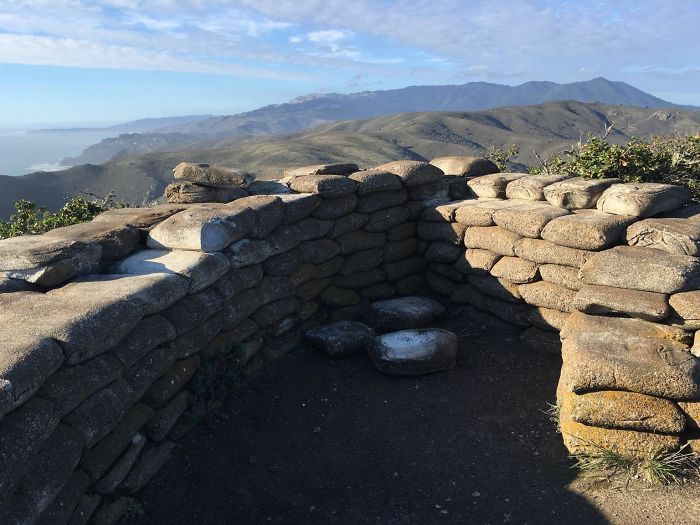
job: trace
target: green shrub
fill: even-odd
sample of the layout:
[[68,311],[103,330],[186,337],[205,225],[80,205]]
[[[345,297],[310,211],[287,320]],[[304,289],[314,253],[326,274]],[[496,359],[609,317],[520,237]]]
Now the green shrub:
[[0,239],[24,235],[40,234],[56,228],[90,221],[97,215],[109,209],[117,207],[125,207],[125,203],[119,203],[114,200],[114,196],[111,192],[106,198],[95,198],[88,200],[80,196],[72,197],[62,208],[55,212],[50,212],[44,207],[39,206],[32,202],[24,199],[14,202],[16,213],[12,214],[9,221],[0,221]]
[[506,149],[492,146],[488,149],[485,157],[492,162],[498,167],[500,172],[505,172],[509,171],[509,163],[511,159],[519,154],[519,147],[514,144]]

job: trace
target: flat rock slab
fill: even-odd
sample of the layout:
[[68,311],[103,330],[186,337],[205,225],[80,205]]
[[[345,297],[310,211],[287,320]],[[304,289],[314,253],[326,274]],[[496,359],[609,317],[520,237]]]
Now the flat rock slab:
[[443,306],[429,298],[414,296],[379,301],[372,303],[362,319],[365,323],[379,333],[384,333],[392,330],[414,328],[425,326],[439,316],[443,314],[445,310]]
[[88,243],[70,239],[57,238],[43,235],[33,236],[23,236],[0,240],[0,271],[4,271],[7,277],[19,279],[45,286],[55,286],[76,276],[96,270],[102,254],[102,247],[96,243]]
[[215,282],[228,271],[230,264],[228,260],[223,254],[217,253],[213,254],[193,251],[179,250],[170,251],[162,250],[142,250],[121,261],[114,264],[112,268],[113,273],[142,275],[162,273],[176,274],[181,275],[189,279],[189,293],[195,293],[206,288]]
[[574,308],[579,311],[590,314],[606,315],[611,314],[626,314],[633,317],[650,321],[662,321],[670,315],[670,309],[668,301],[668,295],[654,292],[632,290],[595,285],[584,285],[574,298]]
[[499,226],[493,226],[489,227],[473,227],[467,228],[464,237],[464,243],[467,248],[473,248],[487,250],[500,255],[507,256],[515,256],[515,245],[523,236]]
[[417,329],[394,332],[377,337],[370,351],[370,355],[375,365],[380,372],[390,375],[396,375],[400,376],[425,374],[450,370],[456,368],[456,358],[458,346],[456,335],[448,330],[440,329]]
[[[526,204],[522,204],[497,210],[493,214],[493,221],[499,226],[525,237],[538,238],[543,230],[549,222],[555,219],[570,214],[567,210],[555,207],[545,203],[539,203],[531,202]],[[514,182],[519,182],[521,179]]]
[[466,201],[454,211],[454,220],[459,223],[468,226],[480,226],[485,227],[490,226],[494,226],[493,215],[497,210],[520,205],[526,203],[521,200],[482,199]]
[[401,190],[403,186],[399,177],[388,170],[376,169],[357,171],[348,177],[358,183],[358,195],[362,196],[381,191],[388,191]]
[[496,173],[499,171],[497,166],[491,161],[482,157],[464,156],[447,156],[433,159],[429,162],[443,171],[445,175],[449,176],[472,177],[476,177]]
[[533,306],[552,309],[567,313],[573,311],[573,304],[576,292],[567,288],[545,281],[539,281],[533,283],[518,285],[518,291],[521,297],[529,304]]
[[584,283],[668,294],[696,288],[700,283],[700,259],[691,256],[670,254],[657,249],[627,246],[618,246],[592,256],[581,269],[580,275]]
[[623,240],[626,228],[635,221],[634,217],[630,217],[605,213],[595,210],[581,210],[567,216],[556,218],[547,224],[541,232],[542,238],[562,246],[579,249],[596,251],[606,249],[618,244]]
[[646,219],[633,224],[627,228],[626,239],[629,245],[655,248],[676,254],[696,256],[700,255],[700,222],[684,219],[666,218],[662,219]]
[[442,170],[435,166],[426,162],[407,160],[401,160],[388,163],[378,166],[374,169],[387,171],[397,176],[402,180],[403,184],[409,188],[428,184],[439,181],[445,176]]
[[496,173],[492,174],[473,178],[466,183],[476,195],[482,198],[506,198],[506,188],[509,183],[523,177],[528,175],[524,173]]
[[674,312],[680,317],[685,320],[691,320],[695,321],[700,320],[700,290],[695,290],[693,291],[677,293],[672,295],[669,300],[670,305]]
[[348,175],[358,171],[359,168],[357,164],[351,163],[331,163],[327,164],[324,164],[305,166],[284,171],[283,175],[285,178],[290,177],[294,177],[310,175]]
[[626,183],[610,186],[601,196],[596,205],[599,210],[609,213],[639,217],[648,217],[678,208],[690,202],[692,195],[688,189],[678,186],[656,183]]
[[614,184],[618,184],[622,182],[620,179],[613,178],[601,179],[585,179],[576,177],[551,184],[545,187],[543,191],[545,199],[552,205],[571,210],[582,209],[595,208],[598,201],[603,192]]
[[237,199],[248,195],[248,192],[242,188],[225,188],[220,187],[206,186],[187,181],[168,184],[165,189],[165,196],[168,203],[182,204],[199,203],[227,203]]
[[115,223],[138,228],[149,228],[174,214],[186,209],[186,206],[171,204],[164,204],[150,207],[138,208],[118,208],[107,211],[94,218],[92,222],[105,223]]
[[247,235],[253,229],[256,219],[255,211],[247,207],[239,207],[231,208],[223,206],[212,209],[201,209],[195,208],[183,211],[170,217],[159,224],[148,233],[147,245],[153,249],[197,250],[207,252],[218,252]]
[[600,390],[622,390],[677,400],[694,399],[700,397],[700,360],[691,354],[686,343],[688,339],[686,332],[680,329],[636,319],[592,316],[576,312],[570,315],[561,331],[563,365],[562,374],[565,388],[578,394]]
[[545,264],[554,264],[579,268],[594,254],[594,252],[571,248],[559,245],[552,242],[538,239],[522,238],[515,243],[514,249],[515,255],[522,258],[536,263]]
[[99,244],[102,249],[101,258],[109,260],[118,259],[126,256],[139,246],[141,238],[141,233],[138,229],[128,226],[111,224],[109,223],[89,222],[55,229],[43,234],[47,237],[63,239],[67,241],[77,241],[89,244]]
[[568,179],[572,178],[572,175],[566,174],[552,174],[550,175],[531,175],[523,177],[509,183],[506,187],[506,197],[509,199],[521,199],[533,201],[545,201],[544,188],[550,185]]
[[229,168],[217,166],[211,166],[207,164],[179,163],[173,170],[174,178],[184,180],[201,185],[225,188],[243,188],[252,183],[255,179],[255,175],[249,172],[236,170]]
[[315,328],[306,332],[305,336],[311,345],[333,358],[341,358],[366,352],[370,347],[374,341],[376,335],[373,330],[366,325],[358,322],[345,320]]
[[318,194],[324,198],[336,198],[345,196],[350,194],[356,192],[358,183],[346,176],[338,175],[302,175],[291,179],[288,184],[291,190],[301,193],[311,193]]

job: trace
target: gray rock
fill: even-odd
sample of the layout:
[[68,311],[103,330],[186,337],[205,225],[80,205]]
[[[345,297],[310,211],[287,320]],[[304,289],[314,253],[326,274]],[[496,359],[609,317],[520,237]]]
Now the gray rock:
[[251,195],[273,195],[292,194],[286,185],[274,180],[255,180],[246,187],[246,191]]
[[357,188],[357,182],[345,176],[339,175],[304,175],[293,178],[289,183],[289,186],[293,191],[301,193],[314,193],[318,194],[323,198],[336,198],[355,193]]
[[396,175],[388,171],[375,169],[372,169],[355,172],[348,177],[358,182],[358,195],[362,196],[382,191],[402,190],[402,186],[401,179]]
[[190,380],[201,365],[201,359],[197,354],[176,362],[148,391],[143,399],[151,406],[157,407],[161,406],[165,403],[181,390]]
[[41,515],[37,525],[47,525],[68,524],[74,511],[78,505],[89,485],[90,481],[87,475],[83,471],[75,470],[56,497]]
[[165,464],[175,451],[176,445],[170,441],[164,441],[158,444],[150,444],[142,453],[130,474],[121,485],[121,489],[128,493],[132,494],[137,492],[147,484],[153,477]]
[[476,177],[468,181],[467,184],[476,195],[482,198],[506,198],[506,186],[511,182],[528,175],[524,173],[496,173],[487,175]]
[[176,338],[176,334],[175,327],[164,317],[159,314],[143,318],[127,336],[117,343],[111,352],[119,361],[124,369],[128,369],[155,347],[171,341]]
[[392,228],[386,232],[387,234],[387,241],[392,242],[413,238],[416,236],[417,226],[417,222],[406,222],[402,224]]
[[193,183],[186,181],[168,184],[165,189],[165,195],[167,203],[176,204],[207,203],[227,203],[243,197],[248,196],[248,192],[242,188],[227,188],[208,186]]
[[597,202],[597,208],[601,211],[621,215],[627,215],[637,217],[647,217],[678,208],[690,202],[692,195],[688,189],[678,186],[656,183],[626,183],[612,186],[605,191]]
[[614,178],[600,179],[585,179],[576,177],[549,185],[543,190],[544,196],[549,203],[555,206],[571,210],[582,209],[595,208],[598,201],[603,192],[611,186],[623,182],[619,179]]
[[383,264],[381,268],[385,273],[388,281],[393,282],[398,281],[414,274],[422,273],[426,264],[423,258],[417,256],[415,257],[411,257],[400,261]]
[[394,174],[400,178],[405,186],[410,187],[420,186],[441,180],[445,174],[440,169],[435,166],[425,162],[408,160],[401,160],[379,165],[374,170],[380,170],[387,171]]
[[693,289],[700,285],[700,259],[691,256],[670,254],[658,249],[627,246],[619,246],[596,254],[585,263],[581,270],[580,276],[586,284],[591,284],[668,294]]
[[494,277],[490,275],[472,274],[468,276],[468,283],[481,293],[487,296],[506,302],[518,302],[522,299],[518,290],[518,286],[508,280]]
[[545,200],[544,188],[548,186],[561,181],[572,178],[571,174],[544,174],[542,175],[529,175],[508,183],[506,187],[506,197],[509,199],[521,199],[533,201],[541,201]]
[[122,497],[111,501],[107,501],[95,512],[91,518],[90,523],[96,525],[117,525],[122,518],[127,514],[129,510],[135,502],[134,498]]
[[223,299],[215,290],[210,288],[198,293],[189,295],[162,312],[162,314],[175,328],[176,333],[180,335],[188,331],[193,329],[223,309]]
[[460,245],[465,236],[466,226],[456,223],[439,223],[422,221],[418,223],[417,232],[418,237],[422,240],[429,241],[442,241]]
[[272,246],[267,240],[261,240],[243,239],[229,246],[226,253],[232,268],[239,268],[259,264],[272,256],[273,250]]
[[211,166],[208,164],[197,164],[184,162],[177,165],[173,170],[174,178],[208,186],[227,188],[243,188],[247,186],[255,180],[255,175],[251,173],[218,166]]
[[358,202],[357,211],[363,213],[371,213],[383,209],[403,205],[408,200],[408,193],[406,189],[402,189],[400,190],[390,190],[373,193],[362,196]]
[[354,212],[337,219],[328,235],[332,239],[336,239],[341,236],[351,232],[357,231],[365,225],[369,219],[369,215],[364,213]]
[[455,263],[455,268],[459,271],[466,274],[473,273],[480,273],[489,272],[502,256],[487,250],[472,248],[466,250],[457,260]]
[[301,243],[298,248],[301,262],[306,263],[320,264],[331,259],[340,253],[340,248],[339,243],[331,239],[322,238],[318,239],[310,240]]
[[538,307],[530,308],[527,316],[528,320],[532,325],[541,329],[557,332],[561,330],[569,314],[548,308]]
[[126,256],[140,245],[141,233],[138,229],[128,226],[107,223],[89,222],[55,229],[43,234],[47,237],[78,241],[87,244],[98,244],[102,249],[101,258],[108,260],[118,259]]
[[213,254],[187,250],[142,250],[113,265],[112,269],[114,273],[137,275],[146,275],[158,273],[179,274],[189,279],[189,293],[195,293],[206,288],[215,282],[228,271],[230,264],[227,258],[218,252]]
[[428,207],[421,213],[421,220],[433,222],[455,222],[455,213],[460,207],[474,205],[479,202],[477,199],[471,198],[473,199],[468,199],[453,201],[433,207]]
[[370,350],[370,355],[375,365],[380,372],[391,375],[418,375],[455,369],[458,344],[456,335],[448,330],[440,329],[418,329],[416,330],[406,330],[390,333],[377,337]]
[[182,391],[177,395],[164,407],[157,411],[145,427],[146,436],[155,441],[161,441],[165,438],[189,405],[191,395],[186,391]]
[[397,261],[414,255],[417,247],[417,239],[413,238],[408,238],[406,239],[386,243],[384,246],[383,251],[384,262],[390,262]]
[[132,439],[128,449],[114,464],[106,474],[95,486],[95,491],[100,494],[111,494],[118,488],[130,471],[147,441],[143,434],[137,433]]
[[348,175],[358,171],[358,166],[353,163],[330,163],[328,164],[324,164],[305,166],[284,171],[284,178],[311,175]]
[[[493,220],[496,225],[525,237],[538,238],[549,222],[556,219],[569,214],[567,210],[555,207],[548,204],[536,202],[529,202],[531,203],[513,206],[497,210],[493,213]],[[519,179],[514,182],[519,182],[524,179]]]
[[362,230],[357,230],[343,235],[337,239],[340,246],[340,253],[343,255],[347,255],[362,250],[374,248],[381,248],[385,245],[386,239],[386,235],[381,232],[369,232]]
[[116,208],[102,213],[94,218],[92,222],[101,223],[111,223],[143,229],[147,229],[176,213],[184,210],[187,206],[171,204],[164,204],[149,207],[137,208]]
[[696,221],[700,220],[700,204],[688,204],[688,205],[665,212],[657,215],[658,218],[680,218],[689,220]]
[[[284,200],[277,196],[272,196],[260,195],[258,196],[251,196],[240,199],[224,207],[225,209],[238,210],[242,210],[247,207],[255,212],[255,219],[253,227],[247,234],[254,239],[264,239],[283,222],[286,213]],[[245,222],[243,218],[239,218],[240,223]]]
[[444,313],[444,307],[430,298],[415,296],[413,297],[405,297],[375,302],[371,304],[369,309],[362,318],[363,322],[379,333],[383,333],[394,330],[400,330],[425,326]]
[[429,163],[441,169],[445,175],[451,175],[465,177],[476,177],[490,174],[498,172],[498,167],[491,161],[485,158],[468,156],[447,156],[433,159]]
[[429,245],[423,256],[426,261],[437,263],[452,263],[456,261],[458,257],[463,254],[464,250],[462,247],[441,241],[432,241]]
[[336,198],[324,198],[321,203],[316,209],[313,214],[314,217],[321,219],[336,219],[347,215],[354,211],[358,202],[358,198],[356,194],[351,194]]
[[295,314],[299,307],[299,300],[295,297],[287,297],[272,302],[262,306],[253,313],[251,317],[254,322],[259,326],[265,328],[291,315]]
[[696,290],[692,291],[673,294],[670,298],[669,303],[674,312],[681,318],[687,321],[691,321],[696,322],[700,321],[700,290]]
[[623,240],[626,228],[635,220],[633,217],[609,214],[594,210],[581,210],[572,214],[554,219],[545,226],[541,233],[542,238],[558,245],[585,250],[603,250],[616,245]]
[[668,302],[668,295],[654,292],[631,290],[593,285],[584,285],[574,298],[574,308],[584,313],[601,315],[621,313],[637,318],[649,321],[662,321],[670,315],[670,308]]
[[207,252],[215,252],[220,251],[249,234],[255,225],[256,213],[248,207],[237,207],[222,206],[212,209],[199,209],[195,208],[183,211],[170,217],[159,224],[148,233],[147,244],[151,249],[196,250]]
[[0,272],[0,294],[24,291],[38,291],[39,287],[23,280],[19,279],[14,279],[7,276],[4,272]]
[[277,195],[285,205],[285,209],[284,224],[292,224],[311,215],[316,208],[320,205],[321,201],[320,195],[313,193],[298,193],[286,195]]
[[354,321],[344,320],[307,331],[305,335],[307,341],[313,346],[333,358],[340,358],[362,353],[368,349],[374,340],[375,334],[373,330],[364,324]]
[[358,273],[368,271],[381,265],[383,261],[383,253],[381,248],[374,248],[372,249],[360,250],[345,257],[340,273],[345,276],[349,276]]
[[664,218],[666,219],[646,219],[633,224],[627,228],[626,240],[629,245],[656,248],[675,254],[700,256],[700,222],[686,219]]
[[408,199],[414,201],[425,201],[425,206],[433,206],[449,202],[449,194],[450,188],[448,180],[443,178],[434,182],[408,187]]
[[263,277],[263,270],[261,265],[253,265],[240,268],[233,268],[230,270],[213,285],[214,289],[225,299],[229,299],[243,291],[253,287],[259,283]]

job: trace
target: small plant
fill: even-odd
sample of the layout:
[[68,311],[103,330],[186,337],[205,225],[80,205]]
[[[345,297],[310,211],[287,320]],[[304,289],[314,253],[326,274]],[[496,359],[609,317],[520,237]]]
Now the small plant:
[[129,503],[128,509],[125,516],[126,520],[134,520],[141,517],[145,515],[145,510],[142,503],[136,499],[132,498]]
[[507,172],[509,169],[509,163],[511,159],[519,154],[519,147],[514,144],[506,149],[492,146],[487,150],[485,157],[496,165],[500,172]]
[[550,421],[555,425],[556,431],[557,433],[561,433],[560,420],[560,411],[561,407],[555,403],[547,403],[547,408],[540,411],[547,416]]

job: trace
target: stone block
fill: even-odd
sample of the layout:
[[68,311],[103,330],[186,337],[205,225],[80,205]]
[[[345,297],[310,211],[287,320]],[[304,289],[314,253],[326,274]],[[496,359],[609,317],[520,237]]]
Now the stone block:
[[170,345],[172,349],[178,358],[183,358],[199,352],[205,350],[209,351],[211,342],[224,328],[227,324],[228,317],[223,311],[216,314],[197,327],[190,331],[177,337]]
[[[223,205],[215,208],[192,208],[178,213],[161,222],[150,231],[147,238],[148,247],[155,250],[163,249],[176,250],[195,250],[205,252],[218,252],[251,233],[256,222],[256,212],[249,207],[235,207]],[[262,197],[251,197],[257,199]]]
[[316,218],[309,217],[300,221],[296,224],[299,228],[299,242],[315,239],[326,236],[334,225],[333,221],[316,219]]
[[379,333],[384,333],[394,330],[401,330],[425,326],[444,313],[444,307],[435,301],[425,297],[413,296],[374,302],[362,317],[363,322]]
[[325,238],[303,241],[298,247],[300,255],[300,262],[307,263],[320,264],[329,260],[338,255],[341,250],[339,243],[334,240]]
[[292,193],[287,186],[275,180],[255,180],[245,188],[249,195],[289,195]]
[[228,328],[219,333],[216,338],[212,341],[211,346],[216,349],[218,353],[228,354],[234,350],[236,346],[240,344],[244,340],[254,335],[259,329],[258,325],[251,319],[245,319],[232,328]]
[[375,268],[366,272],[357,273],[350,276],[336,275],[332,282],[339,287],[353,289],[359,289],[386,281],[386,274],[379,268]]
[[544,264],[539,266],[539,273],[542,280],[573,290],[579,290],[583,284],[579,278],[579,271],[576,267],[553,264]]
[[154,206],[138,208],[115,208],[102,213],[94,218],[92,222],[101,223],[114,223],[141,229],[147,229],[169,217],[174,214],[184,210],[187,206],[172,204],[162,204]]
[[518,291],[523,299],[532,306],[548,308],[568,313],[573,310],[573,304],[576,292],[567,288],[545,281],[540,281],[527,284],[518,285]]
[[531,203],[508,207],[497,210],[493,213],[493,220],[496,225],[525,237],[538,238],[548,223],[553,220],[569,214],[567,210],[551,206],[547,204],[531,202]]
[[501,257],[490,270],[491,275],[498,278],[502,278],[517,284],[531,283],[539,278],[538,264],[516,257]]
[[371,213],[383,209],[403,205],[408,200],[408,193],[406,189],[402,189],[400,190],[390,190],[373,193],[360,197],[357,208],[357,211],[363,213]]
[[603,192],[611,186],[623,182],[619,179],[614,178],[598,179],[586,179],[575,177],[554,183],[544,188],[543,192],[546,199],[552,205],[571,210],[595,208],[598,201]]
[[295,297],[287,297],[282,299],[269,303],[261,307],[252,314],[252,319],[259,327],[267,327],[296,312],[299,306],[299,300]]
[[467,248],[473,248],[487,250],[500,255],[509,256],[515,256],[515,245],[522,237],[516,233],[505,229],[499,226],[494,226],[490,227],[471,227],[467,229],[464,238],[464,243]]
[[626,228],[635,220],[631,217],[616,215],[600,212],[596,210],[581,210],[572,214],[552,220],[541,232],[542,238],[558,245],[585,250],[603,250],[619,244],[624,238]]
[[223,207],[224,209],[241,210],[248,208],[255,212],[255,217],[253,226],[247,235],[255,239],[263,239],[270,235],[280,224],[282,224],[286,214],[284,201],[279,196],[269,195],[258,195],[241,198]]
[[206,288],[215,282],[228,271],[230,264],[228,260],[223,254],[217,253],[213,254],[187,250],[142,250],[117,263],[112,267],[112,271],[116,273],[142,275],[161,273],[175,274],[183,276],[189,279],[189,293],[195,293]]
[[208,164],[201,164],[182,162],[173,169],[173,175],[176,180],[184,180],[198,184],[209,186],[228,188],[245,188],[255,180],[255,175],[249,172],[241,171],[221,166],[212,166]]
[[293,285],[298,285],[312,279],[322,279],[330,277],[337,274],[343,266],[344,258],[340,256],[337,256],[320,264],[302,263],[290,277],[290,279]]
[[365,299],[371,301],[389,299],[396,296],[397,292],[396,286],[390,283],[379,283],[360,289],[360,295]]
[[453,175],[465,177],[477,177],[498,172],[498,167],[491,161],[485,158],[469,156],[447,156],[433,159],[429,162],[443,171],[445,175]]
[[374,331],[366,325],[353,321],[346,320],[326,325],[307,331],[305,335],[306,340],[314,347],[333,358],[341,358],[366,352],[369,347],[373,342],[375,337]]
[[466,226],[458,223],[441,223],[420,221],[417,227],[417,234],[420,239],[427,241],[442,241],[457,244],[461,244],[465,234]]
[[[357,291],[350,289],[345,289],[332,285],[324,287],[319,296],[322,302],[327,305],[334,307],[342,307],[353,306],[362,303],[362,298]],[[303,299],[309,299],[314,298],[307,293]],[[308,286],[309,282],[304,284]]]
[[441,180],[445,174],[440,169],[435,166],[425,162],[409,160],[401,160],[380,165],[375,168],[377,170],[383,170],[394,174],[399,177],[406,187],[413,187],[427,184]]
[[329,238],[336,239],[348,233],[356,231],[362,228],[366,224],[369,219],[369,215],[365,213],[354,212],[337,219],[334,223],[334,225],[328,235]]
[[421,213],[421,221],[438,222],[455,222],[455,211],[461,207],[476,205],[479,201],[475,198],[450,202],[433,207],[428,207]]
[[528,175],[524,173],[496,173],[473,178],[467,182],[468,185],[475,194],[481,198],[506,198],[506,186],[511,182]]
[[173,364],[177,358],[177,352],[171,345],[162,345],[154,348],[132,366],[126,370],[123,376],[134,392],[137,399],[143,396],[153,383],[161,377]]
[[221,188],[197,184],[187,181],[182,181],[169,184],[165,187],[165,195],[167,203],[176,204],[209,203],[227,203],[248,195],[248,192],[242,188]]
[[5,272],[0,272],[0,294],[24,291],[40,291],[38,286],[23,280],[10,278]]
[[356,209],[358,202],[358,198],[356,194],[352,193],[341,197],[333,198],[323,198],[320,204],[313,213],[313,216],[317,218],[326,220],[331,219],[336,219],[347,215],[351,213]]
[[321,198],[318,194],[312,193],[296,193],[287,195],[277,195],[285,205],[285,213],[283,221],[284,224],[291,224],[299,221],[311,215],[315,209],[321,204]]
[[657,215],[658,218],[678,218],[687,219],[691,220],[696,221],[700,220],[700,204],[688,204],[688,205],[665,212]]
[[574,308],[582,312],[595,315],[622,314],[649,321],[661,321],[668,317],[670,313],[668,301],[668,295],[652,292],[631,290],[595,285],[584,285],[577,294],[574,301]]
[[693,194],[686,188],[667,184],[653,183],[626,183],[614,185],[603,192],[596,205],[599,211],[621,215],[626,215],[636,217],[648,217],[680,207],[691,201]]
[[472,274],[468,276],[468,282],[481,293],[499,300],[509,302],[519,302],[521,298],[517,285],[505,279],[500,279],[490,275]]
[[396,287],[396,293],[401,296],[415,294],[423,290],[424,286],[424,281],[422,275],[412,275],[399,280],[394,283]]
[[117,525],[123,517],[127,514],[129,510],[136,502],[133,498],[121,497],[114,500],[104,502],[92,516],[89,522],[94,525]]
[[515,201],[495,199],[489,199],[483,200],[479,199],[474,201],[466,201],[459,207],[454,210],[454,220],[457,222],[466,226],[494,226],[493,215],[496,211],[510,207],[519,206],[526,203],[520,200]]
[[565,247],[552,243],[553,242],[538,239],[522,238],[516,242],[514,247],[515,255],[523,259],[540,264],[553,264],[581,268],[590,256],[594,255],[594,252]]
[[141,233],[138,229],[128,226],[96,222],[88,222],[59,228],[46,232],[44,236],[71,241],[78,241],[89,245],[96,244],[102,247],[101,258],[109,260],[118,259],[124,257],[139,247],[141,239]]
[[73,513],[70,518],[70,525],[86,525],[94,513],[101,501],[101,496],[94,494],[87,494],[81,497]]
[[358,171],[358,167],[357,164],[351,163],[328,163],[326,164],[311,165],[285,170],[283,174],[285,178],[292,177],[296,177],[310,175],[349,175]]
[[524,304],[505,301],[486,295],[483,298],[483,306],[474,306],[483,310],[503,321],[520,328],[527,328],[529,325],[528,315],[532,307]]
[[376,169],[369,169],[355,172],[348,177],[354,180],[358,183],[357,191],[358,195],[363,196],[382,191],[386,191],[401,190],[403,186],[399,177],[389,171]]
[[408,219],[409,210],[404,207],[393,207],[377,211],[370,214],[368,221],[364,227],[365,230],[371,232],[383,232],[403,223]]
[[320,175],[303,175],[294,177],[289,183],[289,186],[293,191],[301,193],[313,193],[318,194],[323,198],[336,198],[351,194],[356,192],[358,183],[348,177],[339,175]]
[[369,352],[371,358],[379,371],[386,374],[402,376],[409,375],[418,375],[455,369],[458,344],[456,335],[448,330],[440,329],[417,329],[415,330],[404,330],[387,334],[377,337]]
[[688,351],[687,336],[683,330],[638,319],[592,316],[575,312],[567,320],[561,332],[563,344],[562,351],[565,373],[565,388],[578,394],[600,390],[622,390],[678,400],[695,399],[700,396],[700,361]]
[[508,183],[506,187],[506,197],[509,199],[520,199],[532,201],[545,201],[544,189],[548,186],[558,182],[572,178],[573,176],[569,174],[543,174],[541,175],[531,175],[523,177]]
[[696,256],[700,256],[700,222],[686,219],[664,218],[666,219],[646,219],[633,224],[627,228],[626,239],[628,245],[655,248],[675,254]]
[[586,284],[591,284],[668,294],[697,288],[700,283],[700,259],[691,256],[670,254],[658,249],[626,246],[619,246],[595,255],[588,260],[581,270],[580,276]]
[[700,290],[695,290],[693,291],[678,293],[671,295],[669,302],[673,312],[686,321],[691,321],[700,322]]

